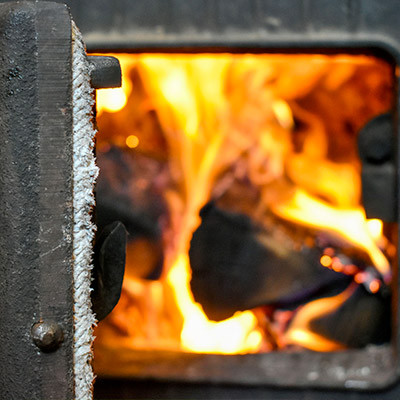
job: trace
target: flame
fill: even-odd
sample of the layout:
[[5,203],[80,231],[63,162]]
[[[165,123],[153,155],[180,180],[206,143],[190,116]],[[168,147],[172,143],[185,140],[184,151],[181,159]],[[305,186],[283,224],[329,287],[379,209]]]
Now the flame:
[[257,329],[257,320],[253,313],[249,311],[235,313],[235,316],[220,322],[209,321],[199,304],[195,303],[189,287],[189,261],[187,255],[181,254],[173,266],[168,275],[168,281],[173,289],[180,310],[184,318],[184,324],[181,335],[182,345],[183,349],[198,352],[230,354],[256,352],[260,347],[262,340],[262,335],[261,331]]
[[371,237],[372,237],[375,242],[379,241],[382,237],[383,229],[383,223],[381,220],[377,219],[371,219],[367,220],[367,227]]
[[344,350],[345,346],[333,340],[325,338],[321,335],[310,330],[309,324],[312,320],[334,311],[344,303],[354,292],[356,286],[352,285],[343,292],[333,297],[324,298],[313,301],[307,304],[298,311],[284,337],[285,342],[288,344],[295,344],[300,345],[311,350],[324,352]]
[[[257,328],[257,319],[251,311],[240,313],[224,321],[217,323],[209,320],[199,304],[195,303],[189,287],[190,271],[188,252],[190,237],[200,222],[198,216],[200,208],[206,203],[210,195],[215,176],[224,166],[219,159],[227,132],[215,123],[215,115],[224,103],[223,86],[227,58],[204,57],[197,60],[180,56],[165,58],[154,56],[146,56],[141,59],[141,67],[148,78],[148,89],[152,94],[162,124],[167,133],[171,131],[171,149],[176,155],[172,160],[181,163],[174,168],[183,172],[182,181],[186,195],[181,224],[173,252],[176,261],[171,262],[167,280],[174,294],[178,308],[184,320],[181,335],[181,344],[183,349],[195,352],[211,352],[223,354],[229,354],[258,351],[262,341],[261,331]],[[192,78],[211,71],[214,78],[208,82]]]
[[292,111],[288,103],[281,99],[276,99],[272,104],[272,108],[281,126],[286,129],[289,129],[293,128],[294,124],[293,116]]
[[127,102],[127,96],[123,88],[116,88],[114,89],[102,89],[97,91],[96,99],[97,105],[97,111],[99,115],[104,111],[110,112],[114,113],[119,111],[124,108]]
[[283,218],[291,220],[308,226],[333,232],[346,239],[354,245],[363,249],[368,253],[376,268],[386,277],[390,273],[390,265],[387,259],[378,247],[369,232],[367,221],[363,208],[345,209],[336,208],[322,201],[312,197],[301,189],[297,189],[292,197],[289,201],[279,203],[274,206],[274,212]]

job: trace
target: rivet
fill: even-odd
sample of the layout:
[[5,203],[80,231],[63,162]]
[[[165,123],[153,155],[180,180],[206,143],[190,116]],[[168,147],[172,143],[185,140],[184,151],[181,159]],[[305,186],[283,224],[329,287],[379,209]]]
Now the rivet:
[[59,347],[62,342],[64,337],[62,329],[59,324],[53,321],[41,321],[34,324],[31,329],[31,336],[34,343],[38,348],[44,352],[48,352],[55,351]]

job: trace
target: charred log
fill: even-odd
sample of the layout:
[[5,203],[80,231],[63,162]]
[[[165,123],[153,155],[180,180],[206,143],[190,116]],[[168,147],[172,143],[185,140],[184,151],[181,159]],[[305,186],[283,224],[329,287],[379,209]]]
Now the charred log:
[[92,287],[93,291],[91,296],[93,309],[98,320],[104,319],[112,310],[118,302],[121,292],[125,266],[125,253],[127,233],[122,223],[116,221],[103,229],[102,233],[98,238],[94,247],[94,263]]
[[327,291],[335,292],[344,288],[351,281],[350,277],[322,267],[319,261],[321,254],[317,249],[305,246],[297,252],[284,241],[256,226],[247,215],[225,211],[210,203],[201,210],[202,223],[194,233],[191,243],[189,254],[192,271],[191,287],[195,300],[201,304],[208,317],[214,320],[220,320],[230,317],[237,311],[249,309],[262,305],[278,305],[288,307],[304,302]]
[[[116,147],[111,147],[108,151],[98,154],[98,161],[100,168],[100,173],[96,189],[96,220],[99,234],[107,225],[120,220],[124,225],[128,233],[127,253],[126,257],[127,271],[131,276],[148,279],[158,279],[161,273],[163,261],[160,220],[168,213],[160,195],[163,171],[164,166],[158,161],[141,154],[124,152]],[[137,248],[139,248],[140,257],[138,257]]]

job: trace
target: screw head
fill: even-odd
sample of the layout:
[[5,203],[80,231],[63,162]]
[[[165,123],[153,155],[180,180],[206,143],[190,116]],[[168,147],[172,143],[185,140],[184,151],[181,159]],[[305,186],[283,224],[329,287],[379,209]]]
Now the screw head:
[[55,351],[59,347],[62,342],[64,337],[62,329],[59,324],[53,321],[41,321],[34,324],[31,329],[31,336],[34,343],[38,348],[44,352],[48,352]]

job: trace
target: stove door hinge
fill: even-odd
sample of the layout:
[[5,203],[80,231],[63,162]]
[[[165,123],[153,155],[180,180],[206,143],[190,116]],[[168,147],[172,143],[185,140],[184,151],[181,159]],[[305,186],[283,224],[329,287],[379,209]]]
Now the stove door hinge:
[[396,168],[395,163],[393,117],[389,112],[376,117],[366,124],[360,131],[358,141],[358,148],[362,166],[361,176],[362,186],[362,202],[368,219],[373,218],[377,218],[387,222],[397,222],[397,197]]

